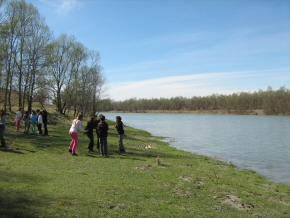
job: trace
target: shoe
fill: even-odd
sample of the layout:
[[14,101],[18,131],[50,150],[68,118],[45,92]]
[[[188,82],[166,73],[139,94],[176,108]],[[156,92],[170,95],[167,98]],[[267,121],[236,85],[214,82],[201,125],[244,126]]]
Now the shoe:
[[75,153],[71,154],[74,156],[78,156],[79,155]]
[[92,148],[91,150],[88,151],[94,153],[95,152]]
[[71,149],[67,149],[69,150],[67,151],[71,153],[73,151]]
[[109,155],[105,155],[105,158],[109,158],[110,156]]

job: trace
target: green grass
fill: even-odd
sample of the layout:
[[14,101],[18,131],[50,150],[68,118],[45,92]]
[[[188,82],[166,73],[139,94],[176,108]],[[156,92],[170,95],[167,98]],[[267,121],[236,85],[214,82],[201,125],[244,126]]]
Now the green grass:
[[206,157],[178,150],[161,141],[159,137],[154,137],[142,130],[125,127],[126,135],[124,141],[127,153],[118,155],[118,137],[113,127],[114,123],[109,122],[110,128],[108,140],[110,158],[101,157],[99,153],[89,154],[87,150],[89,139],[79,132],[79,145],[77,149],[78,157],[71,155],[67,150],[71,139],[69,134],[70,122],[62,122],[67,124],[55,126],[49,126],[49,136],[41,136],[27,135],[15,132],[15,126],[8,126],[5,132],[5,136],[9,149],[0,151],[0,217],[123,217],[244,217],[290,217],[290,186],[271,182],[254,172],[238,170],[232,165]]

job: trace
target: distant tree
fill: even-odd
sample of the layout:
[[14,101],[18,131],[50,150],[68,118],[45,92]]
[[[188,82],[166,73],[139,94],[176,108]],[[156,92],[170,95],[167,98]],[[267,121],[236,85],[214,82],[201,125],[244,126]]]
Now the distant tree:
[[191,98],[180,97],[182,96],[169,98],[162,98],[140,99],[132,98],[128,100],[120,101],[112,101],[112,110],[123,111],[127,111],[162,110],[193,110],[191,111],[200,110],[205,110],[210,112],[214,112],[214,110],[221,110],[228,113],[245,114],[253,111],[254,110],[259,110],[263,109],[266,114],[284,114],[282,115],[290,114],[290,90],[285,88],[285,86],[281,87],[279,90],[275,91],[269,85],[267,91],[260,90],[254,93],[248,92],[243,92],[226,95],[213,94],[209,96],[199,97],[195,96]]

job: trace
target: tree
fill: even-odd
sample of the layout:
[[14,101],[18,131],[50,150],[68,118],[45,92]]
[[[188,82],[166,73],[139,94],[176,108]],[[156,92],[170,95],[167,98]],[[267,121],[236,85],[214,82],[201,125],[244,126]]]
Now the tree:
[[62,34],[56,39],[47,45],[46,50],[45,72],[46,72],[48,83],[51,92],[54,98],[54,102],[57,107],[57,110],[62,113],[63,113],[64,104],[66,103],[66,99],[62,99],[62,93],[64,90],[70,83],[72,79],[73,65],[71,64],[72,60],[71,56],[73,51],[73,46],[75,42],[75,36],[67,36],[66,34]]
[[44,55],[43,49],[50,37],[48,29],[38,11],[32,4],[28,4],[23,0],[21,1],[10,1],[5,8],[5,18],[2,23],[1,34],[1,46],[2,50],[1,55],[2,64],[5,76],[5,84],[2,85],[5,87],[5,93],[4,108],[7,109],[7,103],[10,111],[11,109],[11,94],[12,90],[17,90],[18,96],[18,106],[24,108],[26,100],[28,103],[28,110],[31,110],[33,92],[35,83],[36,72],[40,72],[41,68],[41,61]]
[[[25,38],[25,51],[26,57],[25,62],[24,81],[23,102],[28,101],[28,111],[32,111],[32,104],[40,89],[48,90],[47,89],[45,78],[42,68],[45,63],[45,48],[51,38],[52,35],[48,27],[45,23],[44,18],[40,16],[40,15],[36,10],[33,17],[34,18],[29,21],[31,29],[31,34]],[[49,98],[46,94],[46,99]]]
[[99,62],[100,60],[100,56],[98,52],[94,51],[90,51],[79,42],[77,42],[73,36],[68,36],[63,34],[48,45],[46,51],[46,69],[47,80],[52,94],[54,98],[53,101],[57,107],[58,111],[64,114],[68,111],[73,110],[75,115],[80,112],[84,113],[87,112],[96,113],[96,103],[102,92],[102,87],[105,82],[101,71],[102,69]]

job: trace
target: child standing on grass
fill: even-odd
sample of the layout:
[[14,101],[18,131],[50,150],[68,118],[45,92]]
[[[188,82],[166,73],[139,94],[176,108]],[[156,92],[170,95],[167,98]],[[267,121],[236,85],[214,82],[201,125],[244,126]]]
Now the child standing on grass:
[[98,130],[100,145],[100,154],[101,152],[102,156],[109,157],[108,152],[108,144],[107,140],[108,132],[109,128],[107,122],[105,121],[105,117],[103,114],[101,118],[100,116],[100,122],[98,124]]
[[29,129],[30,119],[29,113],[30,112],[26,111],[23,119],[25,123],[25,127],[24,134],[28,134],[29,133]]
[[86,126],[85,129],[86,131],[87,129],[87,135],[90,140],[88,148],[89,150],[89,152],[94,152],[93,147],[94,149],[94,129],[98,128],[97,127],[97,124],[94,116],[93,115],[89,121],[88,121]]
[[125,152],[125,148],[123,143],[124,135],[124,131],[122,119],[120,116],[117,116],[116,119],[116,123],[115,128],[117,129],[119,136],[119,151],[120,153],[124,153]]
[[42,125],[43,121],[42,116],[42,111],[40,111],[37,119],[38,130],[38,132],[39,130],[38,135],[42,135],[43,131],[42,133]]
[[69,147],[69,152],[70,152],[75,156],[79,156],[76,153],[76,148],[78,144],[78,129],[79,129],[85,133],[88,130],[84,130],[82,126],[82,123],[83,115],[79,114],[76,119],[73,120],[72,125],[70,129],[69,133],[71,136],[72,140]]
[[97,150],[100,151],[100,143],[98,129],[97,130],[98,124],[99,124],[101,120],[102,114],[100,114],[98,118],[97,120],[96,118],[96,129],[97,143]]
[[19,132],[20,128],[20,123],[22,119],[22,108],[19,108],[19,109],[16,113],[15,121],[16,125],[16,131]]
[[44,130],[44,135],[48,135],[48,130],[47,126],[48,118],[48,114],[46,110],[44,110],[42,111],[42,115]]
[[35,134],[36,134],[36,130],[37,118],[36,112],[33,110],[31,115],[32,127],[32,133]]

